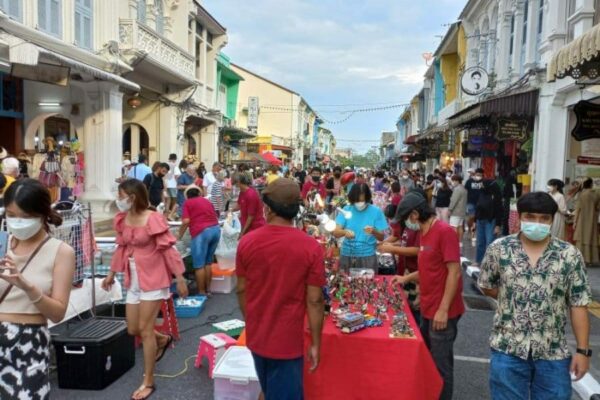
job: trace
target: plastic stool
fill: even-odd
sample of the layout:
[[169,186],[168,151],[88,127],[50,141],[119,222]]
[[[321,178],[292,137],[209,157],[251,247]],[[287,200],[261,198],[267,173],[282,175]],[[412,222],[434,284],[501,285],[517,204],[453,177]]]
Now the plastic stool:
[[[175,313],[173,297],[171,293],[169,299],[163,300],[161,304],[162,324],[158,325],[155,325],[155,330],[163,334],[167,335],[171,335],[175,340],[179,340],[180,338],[179,330],[178,325],[178,321]],[[135,342],[135,348],[139,347],[141,344],[141,337],[136,335]]]
[[201,337],[199,343],[195,364],[196,369],[202,367],[202,358],[206,357],[208,362],[209,370],[209,377],[212,378],[214,368],[218,361],[223,355],[226,349],[237,344],[236,340],[223,333],[217,333],[213,334],[209,334]]

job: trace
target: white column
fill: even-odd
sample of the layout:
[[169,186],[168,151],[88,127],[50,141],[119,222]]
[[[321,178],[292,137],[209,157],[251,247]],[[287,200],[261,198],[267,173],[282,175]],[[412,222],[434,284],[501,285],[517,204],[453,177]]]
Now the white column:
[[496,71],[498,75],[498,82],[506,83],[509,79],[509,68],[511,67],[509,64],[510,34],[512,12],[505,12],[502,16],[500,39],[498,43],[500,46],[498,57],[496,59]]
[[490,73],[495,72],[496,62],[497,40],[496,29],[490,29],[489,34],[487,39],[488,41],[488,65],[484,66]]
[[565,175],[565,167],[564,162],[567,149],[568,121],[568,108],[564,106],[564,95],[559,93],[555,93],[555,84],[546,84],[541,90],[539,100],[539,114],[537,120],[538,124],[534,144],[533,152],[534,156],[533,187],[534,190],[544,190],[546,183],[549,179],[555,178],[562,179]]
[[109,212],[115,196],[116,190],[115,178],[121,174],[121,152],[114,150],[121,148],[122,116],[122,95],[117,85],[107,82],[90,84],[86,93],[85,104],[86,116],[83,131],[83,148],[85,156],[85,187],[84,200],[92,203],[95,219],[99,216],[106,216]]
[[525,59],[523,61],[525,65],[525,70],[531,70],[535,69],[536,65],[536,49],[537,37],[539,18],[538,19],[539,4],[540,0],[530,0],[529,3],[528,16],[529,14],[528,29],[528,40],[526,44]]
[[161,106],[160,109],[158,133],[158,160],[151,160],[154,161],[161,161],[166,162],[170,153],[181,154],[181,141],[177,139],[179,130],[183,133],[182,128],[178,129],[177,118],[177,111],[176,107]]
[[515,17],[513,41],[513,55],[512,60],[511,71],[510,75],[512,79],[519,77],[522,62],[521,57],[521,50],[523,43],[524,11],[524,4],[520,2],[516,2],[514,13]]
[[211,124],[211,125],[203,129],[200,135],[200,158],[207,168],[208,169],[214,162],[218,161],[218,129],[216,124]]

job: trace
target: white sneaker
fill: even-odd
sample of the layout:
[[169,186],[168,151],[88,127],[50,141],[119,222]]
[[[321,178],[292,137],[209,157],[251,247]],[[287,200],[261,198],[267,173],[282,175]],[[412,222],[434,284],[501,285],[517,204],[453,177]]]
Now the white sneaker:
[[472,246],[476,246],[476,238],[472,238],[471,240]]

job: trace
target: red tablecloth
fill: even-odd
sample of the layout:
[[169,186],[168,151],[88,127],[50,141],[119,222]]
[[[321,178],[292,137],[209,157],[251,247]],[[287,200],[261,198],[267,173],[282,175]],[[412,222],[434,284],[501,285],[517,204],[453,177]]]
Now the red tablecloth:
[[[384,321],[383,327],[369,328],[350,334],[344,334],[333,324],[331,316],[327,317],[323,329],[320,365],[314,373],[309,373],[307,367],[304,372],[305,398],[309,400],[331,399],[336,400],[403,399],[418,400],[438,399],[442,386],[442,380],[405,301],[405,308],[417,338],[395,339],[389,337],[390,321]],[[310,344],[310,334],[307,329],[305,336],[305,348]]]

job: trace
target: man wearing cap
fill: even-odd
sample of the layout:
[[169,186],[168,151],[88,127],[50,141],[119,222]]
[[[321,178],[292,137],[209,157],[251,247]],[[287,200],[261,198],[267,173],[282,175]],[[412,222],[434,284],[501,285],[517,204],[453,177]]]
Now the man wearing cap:
[[406,228],[420,231],[420,248],[418,254],[418,270],[408,275],[395,277],[392,282],[401,284],[418,281],[420,285],[420,295],[421,319],[420,330],[444,382],[440,399],[447,400],[452,398],[453,386],[453,348],[457,333],[457,324],[465,309],[462,297],[462,276],[460,266],[460,252],[458,238],[454,229],[446,223],[437,219],[435,211],[429,206],[426,199],[421,193],[408,192],[398,206],[396,219],[405,224]]
[[240,213],[240,220],[242,227],[240,237],[253,230],[260,228],[266,224],[263,211],[263,204],[258,194],[255,189],[251,187],[252,183],[251,177],[241,172],[237,177],[237,185],[240,191],[237,202]]
[[293,219],[298,214],[300,192],[298,184],[291,179],[281,178],[268,185],[262,192],[267,225],[244,235],[238,246],[236,264],[236,273],[238,277],[237,290],[240,307],[246,321],[247,346],[251,350],[260,384],[266,400],[303,399],[304,318],[307,313],[312,340],[308,353],[309,371],[314,371],[319,364],[321,333],[324,314],[322,287],[325,283],[323,252],[316,240],[293,226]]

